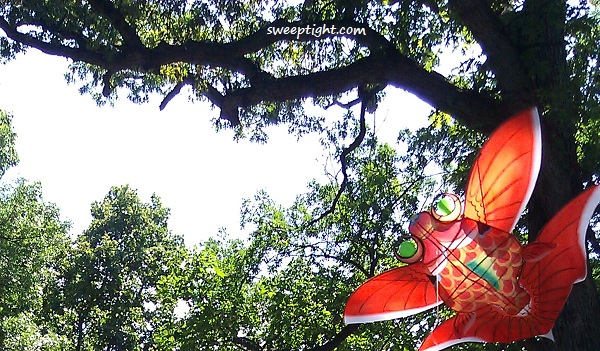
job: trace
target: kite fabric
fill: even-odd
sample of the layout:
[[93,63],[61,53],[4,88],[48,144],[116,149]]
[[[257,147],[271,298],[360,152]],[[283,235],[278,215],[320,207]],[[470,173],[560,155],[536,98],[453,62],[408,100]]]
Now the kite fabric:
[[462,342],[496,342],[507,343],[536,336],[552,337],[551,331],[575,283],[581,282],[586,276],[586,231],[594,211],[600,200],[600,186],[591,186],[560,210],[541,231],[535,242],[523,245],[511,234],[531,195],[539,172],[541,160],[541,138],[539,117],[536,109],[531,109],[510,119],[499,127],[482,147],[470,175],[463,204],[456,194],[441,194],[429,210],[411,217],[409,228],[410,236],[402,237],[395,253],[398,259],[407,265],[385,272],[367,281],[350,296],[344,312],[345,321],[349,324],[381,321],[413,315],[443,303],[456,311],[456,315],[438,325],[424,341],[419,351],[437,351]]

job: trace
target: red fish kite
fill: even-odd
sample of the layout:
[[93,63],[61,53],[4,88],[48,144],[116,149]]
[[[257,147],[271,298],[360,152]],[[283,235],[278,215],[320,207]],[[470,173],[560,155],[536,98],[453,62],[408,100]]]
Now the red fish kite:
[[534,242],[523,245],[511,234],[531,195],[538,175],[541,159],[541,139],[539,117],[535,108],[514,117],[500,126],[483,146],[471,172],[463,204],[455,194],[443,194],[436,199],[430,211],[419,213],[411,218],[409,228],[410,236],[403,237],[396,250],[396,257],[407,265],[382,273],[363,284],[350,296],[345,309],[345,321],[350,324],[381,321],[413,315],[443,303],[456,311],[456,315],[435,328],[420,347],[420,351],[436,351],[463,342],[498,342],[505,343],[537,336],[552,338],[551,331],[574,285],[586,278],[586,231],[593,212],[600,200],[600,186],[592,186],[565,206],[542,230]]

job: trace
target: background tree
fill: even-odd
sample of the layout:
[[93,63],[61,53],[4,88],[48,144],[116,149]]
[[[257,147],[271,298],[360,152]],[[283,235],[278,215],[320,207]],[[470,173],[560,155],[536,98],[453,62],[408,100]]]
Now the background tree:
[[46,293],[46,307],[48,322],[57,333],[68,336],[72,343],[67,349],[76,351],[91,350],[155,350],[161,339],[162,326],[176,318],[174,311],[177,300],[162,291],[161,286],[167,283],[172,271],[180,269],[185,250],[182,238],[171,234],[167,229],[168,210],[162,206],[158,197],[153,196],[150,203],[142,203],[135,192],[127,186],[112,188],[104,199],[92,205],[92,222],[87,230],[78,237],[68,255],[63,257],[58,264],[59,272],[55,285],[49,286]]
[[[417,208],[417,195],[421,186],[428,187],[432,181],[421,176],[406,181],[412,184],[405,190],[397,178],[399,159],[391,146],[376,146],[373,142],[358,149],[348,160],[349,190],[339,197],[336,211],[322,220],[318,220],[337,194],[339,183],[321,184],[312,181],[308,192],[299,196],[293,205],[287,209],[278,205],[262,190],[242,206],[242,224],[253,230],[246,241],[228,239],[224,233],[197,246],[190,251],[180,279],[172,279],[172,289],[190,308],[182,319],[171,327],[173,344],[171,349],[230,350],[316,350],[414,349],[422,336],[429,330],[437,315],[432,314],[360,327],[343,323],[342,313],[346,299],[356,286],[379,271],[397,264],[390,254],[398,231],[407,220],[404,211],[410,213]],[[448,311],[437,311],[445,316]]]
[[[559,208],[597,177],[600,145],[594,135],[598,122],[598,79],[599,17],[595,2],[570,4],[559,0],[489,1],[476,0],[420,1],[305,1],[293,6],[281,1],[184,1],[74,0],[69,2],[53,1],[2,2],[0,9],[0,53],[7,60],[18,52],[32,47],[73,60],[68,80],[82,82],[81,92],[89,93],[101,103],[126,93],[133,101],[145,101],[151,92],[164,95],[162,107],[185,86],[190,86],[192,97],[210,100],[221,111],[215,127],[233,127],[241,135],[264,141],[264,126],[275,123],[288,123],[293,133],[323,130],[326,126],[321,119],[305,115],[302,103],[308,100],[325,107],[337,103],[342,96],[361,99],[375,104],[384,86],[394,86],[408,90],[441,111],[448,113],[462,125],[483,134],[490,132],[515,111],[536,104],[542,115],[543,153],[540,177],[529,206],[526,224],[530,238],[534,236]],[[543,346],[549,349],[600,349],[600,336],[592,329],[600,313],[600,305],[595,284],[589,279],[576,286],[555,329],[556,343]],[[319,26],[364,28],[366,35],[269,35],[269,27],[296,26]],[[464,54],[463,61],[451,74],[445,76],[434,71],[445,48]],[[598,249],[594,234],[590,232],[589,241]]]
[[[60,350],[66,341],[57,334],[45,332],[41,326],[40,313],[43,301],[41,292],[44,287],[54,282],[55,265],[57,258],[63,255],[68,246],[68,242],[66,234],[68,225],[60,220],[58,210],[53,204],[47,203],[42,198],[41,185],[37,183],[29,183],[23,179],[19,179],[14,184],[0,183],[0,350]],[[14,148],[15,135],[11,126],[12,115],[0,110],[0,177],[10,167],[17,164],[18,157]]]

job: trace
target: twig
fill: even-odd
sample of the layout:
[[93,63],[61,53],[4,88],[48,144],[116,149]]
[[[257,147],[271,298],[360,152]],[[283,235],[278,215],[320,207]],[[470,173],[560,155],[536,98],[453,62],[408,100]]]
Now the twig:
[[362,88],[359,88],[359,97],[361,100],[361,108],[359,124],[360,128],[359,133],[352,143],[346,148],[345,147],[340,156],[341,171],[343,175],[343,180],[329,208],[316,218],[307,223],[304,227],[310,227],[335,211],[338,202],[346,188],[348,183],[347,166],[346,158],[349,154],[360,146],[366,134],[366,123],[365,119],[366,107],[368,103],[368,98],[371,98],[375,94],[365,94]]

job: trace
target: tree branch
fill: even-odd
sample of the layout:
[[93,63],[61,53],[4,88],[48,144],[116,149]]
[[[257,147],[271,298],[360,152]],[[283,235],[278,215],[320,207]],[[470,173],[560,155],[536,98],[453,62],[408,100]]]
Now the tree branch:
[[70,58],[75,61],[79,61],[88,63],[102,67],[106,67],[110,66],[110,62],[105,57],[104,53],[97,51],[88,50],[80,47],[76,48],[54,43],[45,42],[26,34],[21,33],[14,27],[9,24],[4,18],[0,17],[0,29],[2,29],[9,38],[26,46],[35,48],[49,55],[60,56]]
[[587,239],[590,244],[592,248],[592,251],[597,254],[600,254],[600,242],[599,244],[597,237],[596,239],[595,233],[589,227],[586,233]]
[[307,350],[308,351],[331,351],[335,349],[345,340],[357,330],[360,324],[351,324],[349,325],[345,325],[331,340],[324,344]]
[[[259,51],[264,48],[281,41],[317,41],[337,37],[343,37],[350,38],[358,43],[367,47],[373,52],[388,50],[395,50],[394,46],[383,36],[363,23],[347,19],[343,20],[335,20],[319,21],[307,23],[299,21],[293,22],[289,22],[282,20],[277,20],[252,34],[235,42],[224,44],[227,50],[236,56],[240,56]],[[294,34],[274,33],[275,29],[286,27],[305,28],[308,33],[308,28],[321,28],[320,36],[308,34]],[[352,34],[339,34],[330,32],[326,32],[323,28],[332,29],[342,27],[360,29],[364,29],[364,34],[350,35]]]
[[[358,329],[359,324],[353,324],[349,325],[346,325],[329,341],[324,344],[310,349],[306,349],[306,351],[330,351],[335,350],[338,346]],[[248,351],[261,351],[264,349],[251,339],[244,337],[235,337],[232,341],[236,344]]]
[[263,349],[262,347],[252,340],[248,338],[244,337],[234,337],[232,341],[235,344],[241,347],[246,350],[251,351],[262,351]]
[[115,6],[111,1],[103,0],[88,0],[93,10],[100,14],[102,16],[106,18],[119,33],[121,36],[125,45],[140,50],[144,48],[144,46],[139,37],[135,29],[128,23],[123,15]]
[[312,220],[304,226],[305,228],[313,225],[334,212],[338,202],[346,188],[348,181],[346,157],[353,151],[359,147],[366,135],[366,121],[365,119],[366,107],[369,101],[375,94],[373,92],[365,93],[363,88],[359,88],[359,97],[361,100],[361,109],[359,123],[360,128],[359,133],[352,143],[348,147],[343,149],[340,157],[341,171],[343,175],[343,180],[329,208],[316,218]]
[[[354,41],[369,48],[370,55],[344,67],[330,69],[305,75],[275,78],[245,56],[280,41],[311,41],[322,40],[335,36],[329,32],[321,36],[271,35],[267,26],[239,40],[227,44],[207,41],[189,41],[179,45],[174,45],[163,42],[153,48],[139,47],[139,39],[118,9],[107,0],[93,0],[94,9],[109,19],[122,36],[125,43],[124,47],[103,46],[97,52],[43,41],[17,31],[4,19],[0,18],[0,26],[9,38],[31,47],[37,48],[48,54],[62,56],[95,65],[112,72],[123,70],[156,71],[166,64],[184,62],[201,66],[225,68],[245,75],[250,83],[249,87],[231,91],[219,97],[209,88],[205,95],[221,109],[221,117],[230,121],[234,125],[239,124],[238,109],[252,106],[265,101],[280,102],[315,96],[323,96],[342,93],[360,85],[379,84],[393,86],[410,91],[418,97],[436,108],[449,113],[466,125],[479,131],[486,133],[494,129],[500,121],[527,105],[500,104],[496,99],[474,91],[460,89],[447,81],[441,74],[425,70],[413,60],[401,54],[385,37],[361,23],[348,20],[315,22],[314,26],[365,28],[365,35],[351,36]],[[271,23],[271,27],[286,26],[299,28],[307,25],[300,22],[287,22],[279,20]],[[162,101],[167,103],[182,85],[177,85]],[[515,65],[507,63],[502,66],[514,70]],[[477,33],[477,25],[473,23],[472,28]],[[519,85],[506,83],[508,87]],[[517,77],[522,75],[510,74]]]
[[533,90],[521,58],[519,51],[508,35],[505,27],[489,6],[488,2],[480,0],[449,0],[449,7],[452,12],[457,15],[471,32],[486,55],[489,64],[496,76],[500,88],[512,99],[524,99],[533,102]]
[[368,56],[345,67],[309,74],[256,82],[250,87],[239,89],[231,92],[224,97],[224,105],[228,111],[237,111],[237,108],[245,108],[266,101],[280,102],[305,97],[338,94],[352,89],[357,85],[366,85],[373,84],[390,85],[407,90],[438,109],[448,112],[464,124],[481,132],[488,133],[497,127],[498,123],[519,110],[526,108],[526,105],[502,104],[493,98],[473,91],[460,89],[447,81],[445,77],[438,73],[425,70],[413,61],[397,52],[386,52]]
[[159,108],[162,111],[166,106],[175,96],[179,94],[184,85],[186,85],[193,84],[194,80],[195,79],[191,76],[187,76],[187,77],[182,80],[182,81],[177,83],[173,88],[173,89],[168,92],[160,103]]
[[[370,275],[368,271],[361,265],[356,261],[350,258],[346,258],[333,255],[326,253],[324,249],[317,245],[308,244],[304,245],[300,245],[296,248],[302,250],[306,249],[310,249],[316,253],[311,253],[310,256],[321,258],[332,259],[355,268],[365,275],[366,277],[370,278],[374,275]],[[320,251],[320,254],[315,251]]]

